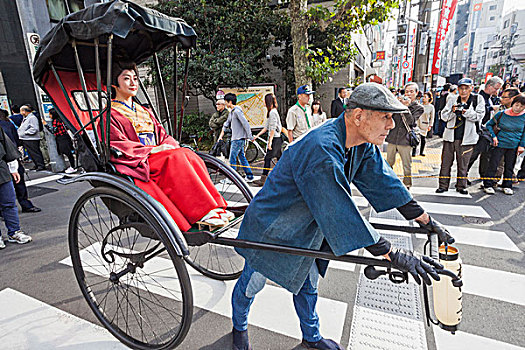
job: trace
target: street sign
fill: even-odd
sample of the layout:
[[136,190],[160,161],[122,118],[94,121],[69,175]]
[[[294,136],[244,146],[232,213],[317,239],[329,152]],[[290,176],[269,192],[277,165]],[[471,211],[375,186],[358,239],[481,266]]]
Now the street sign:
[[402,68],[404,69],[408,69],[409,67],[409,63],[406,59],[402,64]]
[[384,60],[385,60],[385,51],[377,51],[376,54],[376,59],[377,61]]

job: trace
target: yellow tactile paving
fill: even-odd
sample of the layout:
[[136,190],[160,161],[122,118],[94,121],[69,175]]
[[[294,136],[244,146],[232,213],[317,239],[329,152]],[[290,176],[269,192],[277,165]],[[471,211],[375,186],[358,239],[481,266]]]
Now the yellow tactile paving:
[[[431,172],[438,169],[441,163],[441,149],[427,148],[425,151],[425,156],[420,156],[412,157],[412,175],[418,175],[422,172]],[[403,170],[400,155],[399,157],[399,153],[396,157],[396,161],[393,167],[394,172],[399,175],[403,175]],[[386,152],[382,152],[383,157],[386,159]]]

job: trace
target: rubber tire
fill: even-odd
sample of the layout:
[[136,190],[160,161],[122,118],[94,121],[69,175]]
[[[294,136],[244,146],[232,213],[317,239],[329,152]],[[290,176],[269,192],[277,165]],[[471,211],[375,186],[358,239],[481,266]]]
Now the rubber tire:
[[[118,189],[109,187],[96,187],[83,194],[77,201],[74,206],[70,217],[68,234],[70,254],[75,275],[80,288],[83,295],[94,314],[104,327],[121,342],[127,346],[134,349],[154,349],[158,350],[171,349],[177,346],[183,341],[187,334],[191,325],[193,313],[193,295],[191,285],[191,281],[182,257],[177,255],[175,251],[158,222],[151,213],[146,210],[142,204],[132,197]],[[102,195],[111,198],[117,199],[124,202],[139,213],[149,224],[153,226],[155,231],[170,257],[173,263],[177,277],[180,285],[182,297],[182,313],[180,329],[176,336],[168,342],[159,345],[140,342],[132,338],[120,329],[113,326],[97,306],[91,296],[90,287],[86,286],[84,277],[86,273],[82,267],[78,246],[78,222],[80,211],[85,203],[94,197]]]

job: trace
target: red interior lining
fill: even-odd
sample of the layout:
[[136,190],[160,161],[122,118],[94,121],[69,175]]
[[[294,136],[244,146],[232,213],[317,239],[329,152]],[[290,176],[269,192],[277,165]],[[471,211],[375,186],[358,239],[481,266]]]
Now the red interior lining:
[[[44,87],[53,101],[56,108],[58,108],[77,130],[90,122],[89,111],[82,111],[77,104],[73,96],[73,91],[82,91],[79,76],[77,72],[56,71],[57,72],[72,103],[83,125],[80,126],[66,99],[53,73],[49,72],[48,71],[46,79],[44,79]],[[97,91],[96,76],[94,73],[85,73],[86,86],[88,91]],[[92,125],[90,125],[85,129],[92,130]],[[103,84],[102,89],[105,93],[106,89]],[[93,111],[95,116],[98,114],[98,111]]]

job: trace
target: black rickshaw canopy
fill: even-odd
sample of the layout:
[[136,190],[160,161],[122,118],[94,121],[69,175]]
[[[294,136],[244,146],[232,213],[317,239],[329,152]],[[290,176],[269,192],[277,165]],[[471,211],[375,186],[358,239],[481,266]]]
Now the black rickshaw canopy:
[[[56,70],[77,71],[71,40],[76,40],[79,44],[83,42],[92,43],[94,39],[98,38],[101,45],[105,44],[109,35],[113,34],[113,48],[114,54],[121,54],[138,64],[143,62],[157,52],[175,43],[179,43],[184,50],[195,46],[197,37],[195,31],[184,20],[167,16],[157,11],[123,0],[117,0],[112,2],[95,4],[83,10],[71,14],[65,17],[49,32],[42,38],[35,59],[33,73],[36,82],[41,83],[43,77],[50,68],[49,62],[51,58]],[[80,59],[85,72],[95,72],[95,67],[94,49],[88,45],[78,45]],[[105,60],[105,51],[101,50],[101,61]]]

